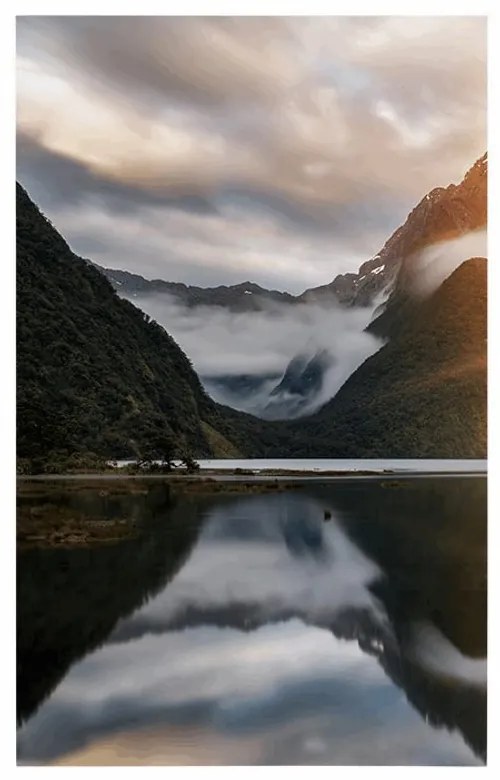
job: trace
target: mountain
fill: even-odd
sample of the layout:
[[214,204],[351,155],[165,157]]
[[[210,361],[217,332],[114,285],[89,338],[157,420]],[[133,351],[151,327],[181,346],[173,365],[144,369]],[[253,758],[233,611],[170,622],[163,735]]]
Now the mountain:
[[315,354],[312,358],[308,355],[300,355],[294,358],[288,365],[284,375],[280,382],[271,393],[271,396],[278,396],[285,393],[306,397],[311,390],[317,391],[320,387],[324,371],[331,363],[331,358],[329,353],[325,350],[321,350]]
[[399,258],[394,257],[382,259],[384,249],[381,252],[362,264],[356,274],[352,273],[337,275],[331,283],[307,290],[296,299],[300,303],[307,303],[319,305],[325,305],[335,303],[345,306],[369,306],[389,288],[395,277],[399,264]]
[[[487,224],[487,154],[483,154],[469,170],[460,184],[432,190],[412,211],[405,222],[388,240],[376,258],[383,268],[377,274],[372,261],[359,268],[372,297],[390,286],[391,291],[378,316],[372,319],[366,330],[390,342],[360,365],[334,397],[315,415],[307,420],[307,437],[315,440],[314,455],[340,452],[348,456],[382,457],[389,451],[393,457],[486,457],[486,350],[487,274],[485,258],[471,258],[448,276],[446,268],[453,269],[453,240],[477,235]],[[415,291],[427,271],[421,262],[422,254],[437,246],[442,256],[429,258],[433,275],[441,263],[444,281],[429,299]],[[358,283],[350,305],[358,305],[363,288]],[[300,452],[308,451],[304,439]],[[467,252],[465,242],[458,251]]]
[[283,374],[265,373],[254,375],[222,375],[210,377],[201,377],[203,385],[211,397],[219,402],[250,413],[264,420],[273,421],[291,419],[304,414],[306,409],[312,406],[322,389],[326,370],[335,363],[333,356],[326,350],[314,351],[298,355],[289,362]]
[[[354,373],[334,399],[324,409],[325,418],[335,417],[335,430],[347,430],[349,439],[351,426],[355,432],[353,447],[348,447],[349,456],[356,456],[360,447],[366,447],[366,453],[385,452],[418,453],[414,457],[425,457],[425,453],[454,452],[448,457],[466,457],[465,452],[475,453],[470,457],[486,457],[486,264],[484,260],[469,266],[470,290],[464,285],[461,291],[459,279],[444,287],[432,302],[424,303],[414,292],[416,277],[425,273],[419,260],[422,251],[435,246],[441,247],[446,269],[448,243],[461,237],[475,235],[487,225],[487,152],[467,172],[460,183],[434,189],[422,199],[376,255],[361,266],[357,274],[338,275],[329,285],[308,290],[295,300],[302,302],[325,304],[333,301],[345,306],[368,306],[386,293],[387,297],[366,330],[385,339],[395,339],[394,345],[374,354]],[[456,353],[455,377],[448,388],[435,389],[428,400],[416,390],[427,375],[435,374],[434,387],[439,374],[441,362],[447,366],[451,357],[445,350],[440,353],[433,347],[432,338],[443,341],[447,339],[470,340],[469,345],[463,344],[463,361],[476,361],[471,375],[461,374],[460,353]],[[397,442],[393,432],[400,430],[388,413],[385,448],[383,430],[376,441],[371,441],[368,430],[378,431],[374,416],[386,417],[383,407],[386,396],[383,387],[385,372],[390,370],[390,385],[395,378],[393,368],[405,376],[405,390],[392,408],[401,415],[399,425],[405,429]],[[427,353],[438,361],[435,366],[425,361],[406,372],[407,352],[414,356],[421,339],[429,339]],[[424,411],[426,405],[444,414],[437,424],[444,440],[431,441]],[[405,417],[403,406],[407,402],[421,417],[420,441],[414,440],[409,435],[413,423]],[[442,305],[455,311],[453,316],[439,324],[434,316],[426,323],[427,313],[438,309]],[[470,334],[460,321],[460,307],[453,298],[464,297],[464,311],[471,307],[471,329]],[[330,453],[346,452],[345,442],[340,443],[330,440]],[[447,400],[454,403],[457,397],[455,425],[451,422]],[[299,452],[319,453],[304,442]],[[315,425],[314,417],[306,422],[309,438]],[[362,388],[371,387],[368,397],[358,395]],[[367,414],[360,413],[361,406],[366,404]],[[400,363],[395,359],[399,349],[401,353]],[[467,417],[461,419],[461,409]],[[316,444],[322,440],[320,432]]]
[[296,449],[302,456],[369,457],[423,458],[486,458],[487,264],[485,258],[471,258],[460,265],[430,297],[416,302],[385,345],[361,365],[348,379],[337,394],[316,414],[297,423],[295,429],[301,440]]
[[385,290],[390,289],[396,280],[401,284],[416,252],[427,246],[463,235],[486,225],[487,219],[487,152],[469,170],[460,184],[435,188],[423,198],[408,216],[404,224],[395,231],[376,255],[360,266],[357,274],[338,275],[330,284],[308,290],[298,297],[298,301],[317,302],[334,298],[344,305],[364,306],[369,305]]
[[[17,304],[18,456],[29,466],[58,468],[67,456],[93,454],[113,458],[135,456],[163,437],[175,442],[176,450],[188,450],[197,457],[374,457],[483,458],[486,450],[486,259],[477,256],[466,260],[427,296],[413,294],[414,281],[421,275],[420,251],[441,241],[452,240],[485,226],[486,216],[487,156],[482,157],[459,184],[433,191],[416,207],[379,253],[359,270],[367,272],[345,282],[345,307],[357,306],[364,295],[349,300],[347,293],[350,283],[371,289],[370,296],[392,287],[387,303],[368,329],[384,337],[386,343],[354,371],[334,397],[312,416],[278,422],[264,421],[216,403],[207,394],[186,355],[166,331],[113,289],[112,285],[92,263],[76,256],[19,185],[17,189]],[[246,379],[229,377],[233,387],[262,393],[262,417],[278,416],[265,407],[271,402],[295,401],[305,409],[319,387],[327,367],[317,348],[308,356],[293,360],[284,372],[267,373],[265,383],[250,373]],[[252,299],[255,291],[241,289],[239,298]],[[297,414],[297,404],[288,414]]]
[[104,267],[93,263],[109,280],[120,296],[130,299],[141,298],[141,304],[147,303],[148,297],[156,297],[164,295],[189,308],[200,306],[213,306],[222,307],[234,312],[265,310],[277,304],[286,306],[306,303],[327,306],[331,304],[369,306],[375,298],[393,278],[396,263],[385,265],[380,259],[381,255],[376,255],[361,266],[358,272],[338,275],[331,283],[307,290],[303,293],[295,296],[290,293],[266,289],[253,282],[247,281],[234,285],[205,288],[157,279],[149,280],[140,275],[125,271]]
[[[251,282],[226,287],[202,288],[158,280],[149,281],[138,275],[122,271],[101,268],[120,295],[133,302],[137,299],[148,313],[157,312],[163,296],[166,304],[173,300],[191,309],[199,306],[220,307],[232,312],[255,312],[280,307],[281,312],[299,305],[315,305],[327,310],[332,308],[373,307],[379,305],[367,330],[377,337],[388,338],[402,325],[415,301],[409,290],[413,284],[415,274],[422,273],[417,263],[422,250],[484,228],[487,218],[487,157],[486,153],[471,168],[459,184],[436,188],[426,195],[411,212],[404,223],[390,237],[378,253],[361,265],[358,272],[338,275],[328,284],[309,289],[297,296],[265,289]],[[263,418],[291,418],[304,413],[313,404],[319,381],[310,382],[307,393],[293,393],[289,398],[272,386],[269,369],[250,377],[246,374],[228,374],[226,370],[220,374],[201,378],[204,386],[213,397]],[[276,366],[275,375],[282,375],[283,381],[305,361],[306,357],[300,354],[291,355],[289,367]],[[478,253],[476,248],[468,252],[464,246],[462,259]],[[165,323],[169,324],[173,312],[165,306]],[[314,361],[316,349],[312,349],[307,360]]]
[[148,280],[139,275],[119,270],[105,268],[95,265],[105,275],[120,295],[129,299],[138,297],[142,300],[150,296],[166,295],[183,305],[192,308],[199,306],[214,306],[223,307],[235,312],[248,311],[257,311],[271,304],[288,304],[294,302],[294,296],[288,293],[265,289],[250,281],[231,286],[221,286],[210,288],[204,288],[156,279]]
[[106,278],[90,263],[74,255],[64,240],[18,184],[17,195],[17,455],[31,467],[46,468],[48,459],[57,463],[74,453],[116,458],[132,456],[149,448],[162,436],[173,441],[178,452],[189,451],[198,456],[251,454],[260,444],[258,421],[216,404],[207,396],[187,357],[166,331],[128,301],[119,298]]
[[325,373],[335,360],[327,350],[320,350],[313,354],[301,354],[292,359],[288,365],[282,378],[270,393],[268,402],[265,408],[265,415],[271,419],[290,418],[300,415],[307,408],[322,389]]
[[204,288],[160,280],[148,280],[138,274],[97,266],[108,278],[119,294],[125,297],[147,297],[152,295],[167,294],[190,308],[197,306],[222,306],[234,311],[257,311],[271,303],[287,305],[310,303],[325,305],[336,303],[347,306],[370,306],[385,291],[391,289],[396,280],[401,284],[416,252],[427,246],[463,235],[486,225],[487,219],[487,152],[469,170],[459,184],[436,188],[424,196],[408,216],[404,224],[393,233],[378,253],[361,265],[357,273],[338,274],[330,283],[309,289],[297,296],[274,290],[267,290],[252,282],[244,282],[237,285]]
[[268,402],[270,390],[281,380],[281,373],[269,373],[263,372],[257,375],[245,374],[224,374],[213,376],[203,376],[199,378],[208,394],[218,403],[229,406],[235,409],[242,410],[263,419],[266,419],[265,408]]
[[399,326],[404,320],[407,307],[412,307],[414,296],[410,295],[416,277],[422,270],[418,262],[420,249],[446,242],[485,228],[487,221],[487,154],[485,153],[469,170],[460,184],[432,190],[409,215],[405,223],[386,244],[392,255],[400,256],[400,262],[395,283],[382,315],[370,323],[369,330],[379,336],[387,337],[396,332]]
[[380,292],[392,281],[397,264],[394,258],[387,260],[387,267],[381,259],[382,254],[378,254],[363,264],[357,273],[339,274],[332,282],[315,288],[311,288],[296,296],[289,293],[264,288],[253,282],[247,281],[236,285],[205,288],[157,279],[149,280],[140,275],[121,270],[107,268],[94,264],[109,280],[119,295],[129,299],[140,298],[143,305],[149,297],[165,295],[179,303],[190,308],[198,306],[217,306],[236,312],[265,310],[274,305],[316,304],[321,306],[336,305],[348,305],[369,306]]

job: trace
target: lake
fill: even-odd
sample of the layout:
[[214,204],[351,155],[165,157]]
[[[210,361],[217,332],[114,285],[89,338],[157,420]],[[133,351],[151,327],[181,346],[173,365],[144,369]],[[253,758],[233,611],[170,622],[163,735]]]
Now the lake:
[[131,492],[59,484],[49,499],[39,488],[19,501],[35,513],[43,502],[102,519],[133,518],[138,530],[136,537],[94,546],[20,548],[18,552],[18,763],[24,765],[57,764],[98,765],[483,765],[486,756],[486,479],[480,476],[435,477],[302,482],[284,490],[253,486],[254,492],[174,495],[156,479]]
[[[475,459],[335,459],[318,458],[320,459],[204,459],[198,460],[201,470],[233,470],[237,468],[256,471],[272,469],[296,471],[380,471],[389,470],[394,472],[431,473],[487,473],[487,460]],[[130,460],[119,460],[116,465],[123,466],[135,462]]]

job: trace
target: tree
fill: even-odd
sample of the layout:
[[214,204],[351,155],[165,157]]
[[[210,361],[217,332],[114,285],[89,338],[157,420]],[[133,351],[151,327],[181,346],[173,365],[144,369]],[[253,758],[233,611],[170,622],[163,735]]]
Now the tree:
[[199,463],[195,460],[190,453],[184,453],[181,457],[181,465],[184,465],[188,473],[193,473],[199,471],[200,467]]
[[152,443],[152,447],[156,458],[162,461],[162,465],[167,471],[171,471],[175,466],[174,462],[176,445],[174,439],[168,431],[162,431],[157,434]]
[[[170,472],[175,468],[174,460],[176,447],[175,440],[168,430],[164,429],[151,434],[145,445],[140,446],[134,441],[134,447],[136,454],[137,462],[137,466],[140,470],[157,471],[161,472],[165,471]],[[155,461],[161,461],[161,464],[156,463]]]

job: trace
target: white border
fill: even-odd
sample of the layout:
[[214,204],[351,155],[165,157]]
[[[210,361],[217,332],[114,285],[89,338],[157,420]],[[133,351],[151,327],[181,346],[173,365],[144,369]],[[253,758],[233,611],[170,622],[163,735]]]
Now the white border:
[[[500,395],[497,346],[500,335],[500,309],[497,304],[500,285],[498,227],[495,219],[499,204],[496,119],[498,106],[498,88],[496,73],[500,73],[497,2],[467,2],[463,0],[407,2],[316,2],[278,2],[271,0],[201,2],[192,0],[176,3],[157,0],[144,0],[140,3],[87,0],[36,2],[21,1],[16,3],[5,3],[1,11],[0,48],[2,82],[1,103],[4,108],[0,142],[1,168],[2,260],[0,280],[3,297],[0,312],[2,319],[0,330],[3,390],[0,408],[0,429],[2,437],[2,529],[4,536],[0,545],[4,625],[1,668],[4,674],[2,690],[1,762],[4,776],[20,770],[28,776],[55,771],[49,767],[15,769],[15,649],[14,645],[15,603],[15,475],[15,343],[14,334],[15,312],[15,223],[14,194],[15,160],[13,116],[15,112],[14,61],[15,55],[15,15],[317,15],[472,16],[489,15],[489,145],[490,212],[492,216],[489,227],[489,471],[489,698],[488,767],[482,771],[491,772],[500,767],[498,729],[499,675],[499,625],[498,578],[500,546],[500,532],[497,527],[500,483],[498,479],[498,412]],[[197,768],[185,767],[177,768],[151,767],[147,771],[175,776],[192,777],[202,772],[204,778],[239,777],[253,779],[256,772],[263,776],[282,773],[288,778],[303,778],[304,774],[321,776],[355,776],[364,771],[360,767]],[[372,778],[423,773],[428,777],[446,777],[462,768],[381,767],[364,769]],[[94,778],[104,771],[118,777],[123,773],[144,772],[145,768],[73,768],[64,771],[92,774]]]

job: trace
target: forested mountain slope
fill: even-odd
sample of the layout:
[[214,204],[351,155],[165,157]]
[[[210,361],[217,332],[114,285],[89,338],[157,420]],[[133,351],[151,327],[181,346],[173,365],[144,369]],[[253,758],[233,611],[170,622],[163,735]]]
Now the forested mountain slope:
[[18,456],[28,469],[59,468],[68,456],[132,457],[153,451],[160,440],[173,442],[177,455],[188,452],[196,457],[486,457],[486,261],[482,258],[469,259],[450,275],[429,298],[417,300],[391,331],[390,340],[355,371],[332,400],[314,415],[291,422],[268,422],[217,404],[206,394],[188,358],[166,331],[128,301],[119,297],[107,279],[89,262],[78,258],[18,184],[17,191],[17,306]]
[[294,427],[301,440],[296,449],[303,455],[350,457],[441,458],[486,458],[487,328],[487,261],[483,258],[471,258],[458,267],[430,297],[417,303],[385,346],[365,361],[346,382],[336,396],[316,414],[297,423]]
[[59,458],[74,453],[91,453],[114,458],[132,456],[150,448],[162,435],[173,439],[177,452],[188,451],[196,456],[252,454],[256,445],[254,427],[260,424],[252,418],[216,405],[205,393],[187,357],[165,330],[129,302],[118,297],[108,280],[91,264],[73,254],[65,241],[33,203],[21,186],[17,184],[17,417],[18,457],[41,465],[49,458]]

